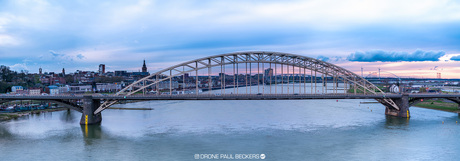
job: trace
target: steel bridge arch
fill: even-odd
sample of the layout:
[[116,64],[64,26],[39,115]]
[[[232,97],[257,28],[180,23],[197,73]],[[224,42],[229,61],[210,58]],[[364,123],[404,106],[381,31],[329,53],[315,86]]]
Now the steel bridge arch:
[[[162,81],[171,80],[171,78],[182,75],[186,73],[196,72],[198,76],[198,70],[219,66],[223,66],[231,64],[254,63],[269,63],[285,65],[311,70],[329,76],[335,77],[342,81],[353,85],[356,91],[357,85],[366,94],[385,94],[383,91],[362,77],[350,71],[336,65],[316,59],[310,57],[287,53],[277,52],[255,51],[248,52],[237,52],[217,55],[201,58],[186,62],[164,69],[138,80],[127,86],[114,95],[128,96],[152,86],[157,85]],[[97,114],[117,102],[117,100],[106,100],[93,114]],[[399,110],[399,107],[390,99],[376,99],[381,103]],[[169,70],[170,75],[164,75],[163,73],[168,72]]]

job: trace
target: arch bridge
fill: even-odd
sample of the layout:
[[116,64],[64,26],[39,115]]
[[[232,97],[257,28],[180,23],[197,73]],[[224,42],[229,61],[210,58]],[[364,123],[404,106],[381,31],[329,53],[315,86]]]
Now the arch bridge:
[[[386,93],[376,86],[362,77],[348,70],[333,64],[309,57],[294,54],[275,52],[253,51],[255,52],[237,52],[206,57],[178,64],[151,74],[132,83],[113,95],[71,96],[45,96],[2,98],[0,101],[16,99],[33,99],[52,100],[83,113],[80,124],[96,124],[102,122],[101,112],[120,101],[131,100],[256,100],[279,99],[375,99],[386,107],[385,114],[402,117],[409,117],[409,107],[416,97],[405,94],[392,94]],[[70,104],[71,100],[82,100],[83,105]],[[460,96],[450,96],[444,96],[457,100]]]
[[[275,52],[265,52],[240,52],[224,54],[206,57],[186,62],[164,69],[138,80],[116,93],[115,96],[121,96],[125,99],[127,96],[140,95],[152,98],[167,99],[211,99],[215,98],[228,99],[253,99],[262,98],[273,99],[306,98],[314,99],[329,98],[325,95],[342,95],[351,98],[350,95],[361,96],[375,95],[377,101],[385,105],[389,111],[402,111],[392,98],[385,98],[385,93],[379,88],[360,76],[348,70],[330,63],[309,57],[294,54]],[[97,108],[93,114],[97,115],[105,109],[118,102],[120,99],[108,99]]]

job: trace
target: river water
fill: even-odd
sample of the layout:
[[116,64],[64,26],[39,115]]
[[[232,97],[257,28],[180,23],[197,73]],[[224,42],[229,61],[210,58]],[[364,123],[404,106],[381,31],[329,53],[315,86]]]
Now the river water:
[[98,126],[79,126],[81,114],[74,111],[63,111],[26,116],[13,120],[0,122],[0,160],[167,160],[203,160],[216,155],[223,160],[225,155],[230,159],[261,160],[261,153],[265,156],[264,160],[459,160],[460,139],[460,120],[458,114],[412,107],[410,119],[390,117],[384,115],[384,107],[380,104],[360,104],[360,102],[376,102],[372,100],[242,100],[230,101],[153,101],[116,105],[118,107],[149,107],[155,110],[106,110],[102,112],[103,122]]

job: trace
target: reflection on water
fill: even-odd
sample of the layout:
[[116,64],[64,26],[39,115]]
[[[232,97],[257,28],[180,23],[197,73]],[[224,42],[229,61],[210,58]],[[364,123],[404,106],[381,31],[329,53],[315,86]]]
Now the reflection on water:
[[12,137],[13,136],[9,130],[9,128],[4,126],[1,126],[0,124],[0,139],[7,139]]
[[460,143],[455,141],[460,135],[460,124],[456,124],[460,119],[457,114],[420,108],[411,108],[411,119],[393,117],[384,115],[385,108],[380,104],[372,104],[360,105],[359,102],[366,102],[374,100],[244,100],[235,101],[217,100],[215,101],[150,101],[115,105],[119,107],[133,108],[138,107],[150,107],[156,110],[105,110],[102,114],[104,119],[100,125],[79,125],[81,113],[73,111],[62,111],[22,117],[15,120],[0,122],[0,160],[71,160],[194,160],[194,154],[267,154],[266,160],[459,160]]
[[86,145],[91,145],[93,140],[97,139],[101,139],[102,133],[102,129],[100,125],[81,125],[81,132],[82,130],[84,140]]
[[385,124],[385,128],[390,129],[403,129],[408,126],[409,126],[410,119],[408,118],[403,118],[392,116],[390,116],[386,115],[385,118],[386,119]]
[[72,112],[79,113],[74,111],[73,111],[69,109],[68,109],[64,112],[63,112],[60,118],[63,122],[72,123],[76,121],[76,118],[73,114],[72,116]]

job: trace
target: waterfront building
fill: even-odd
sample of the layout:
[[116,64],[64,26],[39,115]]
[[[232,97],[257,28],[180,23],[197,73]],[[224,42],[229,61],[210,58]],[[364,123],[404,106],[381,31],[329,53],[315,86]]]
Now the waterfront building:
[[12,92],[15,93],[19,93],[19,92],[24,90],[25,89],[21,86],[12,86],[11,89]]
[[68,85],[64,85],[66,86],[58,87],[59,94],[60,93],[68,93],[70,90]]
[[69,86],[69,92],[74,93],[82,93],[91,91],[91,87],[93,86],[89,85],[79,85],[77,86]]
[[47,87],[48,91],[49,94],[52,95],[58,95],[59,93],[59,88],[57,86],[53,85]]
[[41,93],[41,89],[39,88],[34,88],[27,90],[29,91],[29,95],[40,95]]
[[116,83],[96,83],[96,87],[98,91],[105,92],[114,92],[120,90],[121,90],[121,85]]

